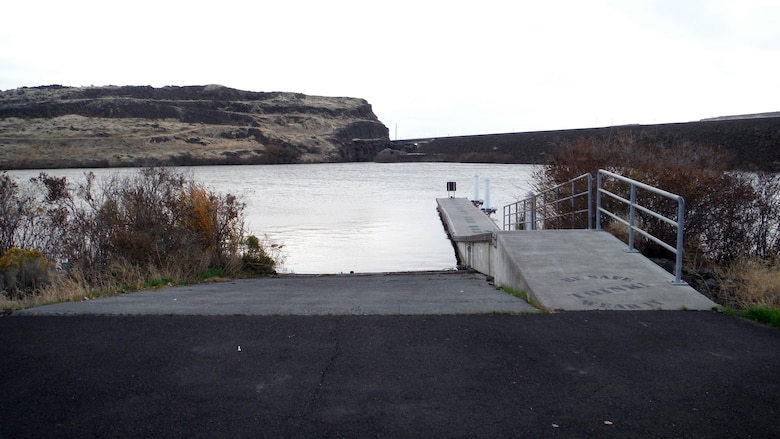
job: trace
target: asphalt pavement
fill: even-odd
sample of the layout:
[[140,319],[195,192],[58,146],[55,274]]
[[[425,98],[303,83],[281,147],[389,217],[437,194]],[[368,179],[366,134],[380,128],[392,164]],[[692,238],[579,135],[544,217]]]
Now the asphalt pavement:
[[554,313],[375,314],[356,315],[345,312],[316,315],[26,315],[14,314],[0,319],[0,437],[493,437],[780,437],[780,331],[722,313],[710,311],[583,311]]

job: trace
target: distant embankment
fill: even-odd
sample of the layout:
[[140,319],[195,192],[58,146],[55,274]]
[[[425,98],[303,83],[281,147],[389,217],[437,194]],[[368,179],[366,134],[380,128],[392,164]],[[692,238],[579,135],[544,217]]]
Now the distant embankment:
[[583,138],[609,139],[616,136],[629,134],[648,142],[669,145],[687,142],[696,145],[718,145],[731,152],[732,166],[737,169],[780,171],[780,116],[768,117],[741,118],[732,116],[696,122],[652,125],[629,125],[598,128],[483,135],[403,140],[392,142],[394,149],[414,153],[407,160],[544,164],[560,143]]
[[154,165],[207,165],[303,163],[372,161],[434,161],[537,164],[547,162],[558,146],[565,142],[582,138],[608,139],[630,134],[642,142],[670,146],[683,144],[720,146],[732,152],[734,168],[780,170],[780,112],[724,117],[696,122],[655,125],[630,125],[613,127],[390,141],[388,128],[379,120],[366,100],[357,98],[309,96],[298,93],[244,91],[217,85],[152,88],[147,86],[67,87],[52,85],[0,91],[0,169],[143,166]]

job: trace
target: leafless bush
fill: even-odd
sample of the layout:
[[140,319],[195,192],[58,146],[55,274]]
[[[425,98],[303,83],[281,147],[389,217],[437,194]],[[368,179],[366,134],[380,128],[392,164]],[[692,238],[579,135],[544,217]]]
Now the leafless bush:
[[[686,252],[693,259],[708,263],[725,263],[746,257],[777,258],[780,250],[780,234],[777,229],[780,210],[780,181],[776,175],[727,173],[728,155],[717,147],[680,142],[667,145],[645,143],[630,135],[618,135],[611,138],[583,138],[561,145],[558,152],[549,164],[541,169],[536,176],[537,190],[565,182],[584,173],[596,174],[599,169],[605,169],[682,196],[686,204],[684,233]],[[639,192],[639,204],[670,218],[677,218],[677,205],[651,194]],[[641,216],[645,230],[666,242],[675,242],[676,231],[653,217]],[[654,243],[648,241],[643,251],[650,256],[663,256],[666,252]],[[620,215],[626,209],[610,199],[602,199],[607,209]],[[615,183],[605,189],[628,199],[628,188]],[[603,227],[608,228],[610,220],[604,219]]]
[[43,173],[23,186],[4,173],[0,173],[0,256],[7,254],[13,247],[39,251],[48,261],[54,261],[62,272],[87,289],[139,284],[139,279],[157,276],[181,279],[194,279],[205,270],[216,268],[231,276],[246,271],[258,274],[257,262],[262,261],[265,273],[273,271],[275,261],[263,253],[263,247],[257,244],[248,248],[244,233],[244,204],[231,194],[217,194],[189,178],[166,168],[146,168],[133,175],[110,177],[99,182],[93,173],[87,174],[84,182],[74,187],[64,178],[51,177]]
[[5,173],[0,175],[0,256],[12,248],[37,249],[48,257],[56,256],[62,241],[68,238],[65,235],[68,225],[68,221],[75,208],[72,197],[68,190],[66,178],[49,177],[45,172],[30,180],[28,185],[22,186]]
[[243,234],[243,211],[245,206],[233,195],[220,195],[208,190],[204,186],[166,168],[145,168],[135,175],[122,177],[115,176],[102,182],[98,188],[93,174],[88,175],[86,183],[79,186],[78,192],[84,201],[84,208],[77,211],[74,234],[84,238],[72,241],[65,258],[70,261],[78,261],[78,265],[90,275],[103,272],[113,261],[120,259],[134,266],[148,266],[160,268],[175,264],[189,276],[194,276],[206,268],[219,267],[235,272],[238,267],[240,244]]

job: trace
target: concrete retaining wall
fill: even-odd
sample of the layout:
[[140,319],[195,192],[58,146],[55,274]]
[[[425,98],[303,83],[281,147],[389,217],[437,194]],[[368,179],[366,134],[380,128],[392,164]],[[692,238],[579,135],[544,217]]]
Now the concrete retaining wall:
[[531,297],[535,299],[520,270],[520,264],[515,260],[518,250],[515,245],[509,243],[507,237],[519,231],[502,231],[494,221],[465,198],[436,199],[444,227],[450,239],[453,243],[460,265],[475,270],[492,278],[496,286],[506,286],[518,291],[526,291]]
[[495,285],[502,286],[508,286],[517,291],[528,291],[528,287],[518,268],[518,263],[514,261],[511,253],[508,249],[507,242],[505,238],[507,233],[519,233],[517,232],[498,232],[496,238],[496,245],[493,249],[494,254],[491,256],[493,262],[492,269],[490,276],[493,276]]
[[445,229],[457,252],[458,260],[460,264],[474,269],[484,274],[489,274],[492,270],[491,261],[493,257],[492,245],[496,232],[501,231],[494,221],[477,208],[467,198],[441,198],[436,201]]
[[493,253],[492,239],[485,241],[455,242],[455,244],[461,264],[484,274],[490,275],[493,270],[492,262],[495,257]]

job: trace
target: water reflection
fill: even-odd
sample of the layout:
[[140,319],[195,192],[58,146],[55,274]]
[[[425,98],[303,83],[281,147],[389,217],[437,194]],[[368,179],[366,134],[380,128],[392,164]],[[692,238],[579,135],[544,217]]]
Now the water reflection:
[[[241,196],[247,205],[246,215],[247,227],[254,234],[267,237],[271,242],[284,246],[285,271],[299,273],[383,272],[392,271],[453,269],[456,263],[453,249],[447,238],[436,210],[435,198],[447,196],[446,181],[456,181],[458,190],[454,196],[469,198],[473,196],[474,174],[491,179],[491,205],[499,208],[524,196],[531,188],[533,165],[518,165],[443,163],[346,163],[336,164],[232,166],[218,166],[182,168],[192,172],[194,177],[217,191]],[[47,170],[48,175],[67,176],[72,181],[82,181],[85,170]],[[37,176],[39,171],[11,171],[22,179]],[[128,170],[99,170],[94,171],[99,176]],[[484,183],[480,183],[480,195],[484,198]]]

